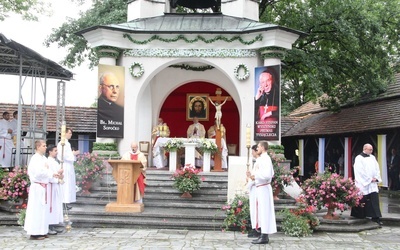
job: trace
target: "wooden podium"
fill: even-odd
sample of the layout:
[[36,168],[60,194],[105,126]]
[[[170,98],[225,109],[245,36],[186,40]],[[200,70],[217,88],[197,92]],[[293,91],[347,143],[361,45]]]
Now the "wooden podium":
[[144,212],[144,203],[134,203],[134,186],[137,181],[140,174],[142,170],[142,164],[140,161],[126,160],[108,160],[108,163],[113,167],[112,174],[117,183],[117,201],[106,204],[106,212],[116,212],[129,213]]

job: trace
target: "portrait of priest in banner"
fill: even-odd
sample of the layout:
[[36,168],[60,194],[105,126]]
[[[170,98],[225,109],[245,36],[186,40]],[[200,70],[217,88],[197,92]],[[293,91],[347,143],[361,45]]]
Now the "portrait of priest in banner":
[[[124,107],[119,103],[123,102],[119,99],[123,99],[123,95],[121,94],[122,86],[123,82],[117,77],[119,73],[114,70],[107,69],[108,67],[101,71],[101,68],[99,64],[99,86],[98,109],[97,137],[116,138],[123,138]],[[113,66],[108,66],[114,68],[116,67],[124,69],[123,67]]]

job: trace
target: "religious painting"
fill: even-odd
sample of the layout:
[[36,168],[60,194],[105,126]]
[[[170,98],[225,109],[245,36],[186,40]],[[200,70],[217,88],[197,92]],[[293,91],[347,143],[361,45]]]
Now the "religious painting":
[[259,141],[263,140],[270,141],[278,141],[280,138],[280,88],[280,65],[275,65],[271,66],[256,67],[255,69],[254,97],[255,102],[254,111],[254,140]]
[[189,93],[191,94],[187,94],[186,101],[186,120],[189,121],[196,117],[201,121],[208,121],[209,119],[209,115],[208,94],[200,93]]
[[99,93],[97,106],[98,110],[97,119],[97,137],[102,138],[123,138],[124,126],[124,84],[125,68],[120,66],[102,65],[98,65],[98,89]]

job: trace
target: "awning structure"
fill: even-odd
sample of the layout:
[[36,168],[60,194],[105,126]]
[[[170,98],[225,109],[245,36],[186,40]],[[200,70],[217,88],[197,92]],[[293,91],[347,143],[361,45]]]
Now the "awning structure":
[[42,56],[38,53],[31,49],[19,43],[9,39],[0,32],[0,74],[30,76],[34,70],[37,74],[42,76],[47,75],[48,78],[70,81],[73,77],[73,73],[54,62]]
[[[19,76],[18,120],[18,125],[17,130],[26,133],[25,143],[33,149],[33,142],[37,139],[46,139],[47,129],[46,94],[47,84],[47,79],[58,79],[58,88],[57,118],[56,122],[58,131],[64,116],[65,104],[65,81],[69,81],[73,79],[73,73],[53,61],[48,59],[31,49],[19,43],[7,38],[4,34],[0,33],[0,74]],[[20,165],[21,144],[22,133],[17,133],[15,149],[15,167]],[[31,98],[26,104],[22,96],[22,88],[27,86],[30,82],[31,94]],[[36,103],[37,97],[36,88],[38,85],[43,97],[43,103]],[[25,120],[29,120],[28,126],[22,128],[22,116]]]

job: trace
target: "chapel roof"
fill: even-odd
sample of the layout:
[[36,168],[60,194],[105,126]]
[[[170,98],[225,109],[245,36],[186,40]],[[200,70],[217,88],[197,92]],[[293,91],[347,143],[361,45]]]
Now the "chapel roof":
[[164,13],[164,15],[153,17],[136,19],[125,23],[95,26],[82,30],[77,33],[81,35],[92,30],[100,28],[105,29],[115,30],[132,33],[172,34],[187,33],[215,33],[222,34],[226,33],[233,34],[241,34],[257,32],[278,29],[302,35],[306,33],[285,27],[273,24],[258,22],[250,19],[224,15],[221,13]]

